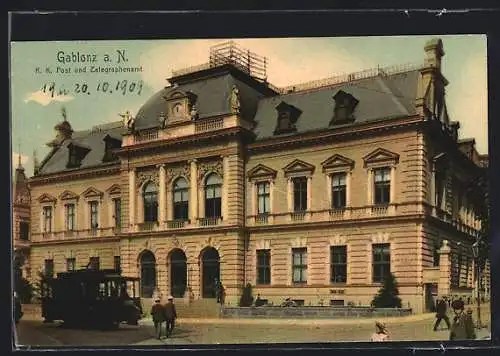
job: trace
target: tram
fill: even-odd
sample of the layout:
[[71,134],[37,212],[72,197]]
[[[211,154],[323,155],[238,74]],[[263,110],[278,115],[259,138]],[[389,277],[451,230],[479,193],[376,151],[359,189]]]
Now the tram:
[[79,326],[93,326],[107,328],[117,328],[123,322],[132,325],[137,325],[142,315],[142,308],[139,293],[139,278],[123,277],[117,270],[105,270],[84,269],[75,271],[58,273],[56,278],[45,278],[41,280],[41,298],[42,316],[45,322],[63,321],[66,325]]

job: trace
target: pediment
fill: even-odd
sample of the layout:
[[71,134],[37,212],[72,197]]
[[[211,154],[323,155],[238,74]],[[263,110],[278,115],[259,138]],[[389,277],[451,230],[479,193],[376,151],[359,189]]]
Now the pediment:
[[59,197],[60,200],[64,200],[77,199],[79,198],[79,196],[73,192],[68,190],[67,190],[63,192]]
[[116,184],[111,185],[106,191],[109,195],[117,195],[121,194],[121,189],[120,185]]
[[36,199],[41,203],[54,202],[58,200],[53,196],[49,194],[45,193],[38,198]]
[[275,178],[277,174],[277,171],[273,169],[262,164],[258,164],[258,165],[248,171],[247,175],[248,175],[249,179],[253,179],[257,178],[266,177]]
[[311,173],[311,175],[314,170],[316,168],[312,165],[299,159],[296,159],[283,168],[285,174],[300,173]]
[[342,168],[348,168],[352,169],[354,166],[355,161],[348,158],[338,154],[334,154],[334,155],[330,157],[320,164],[323,166],[323,170],[329,169]]
[[370,164],[382,163],[397,164],[399,161],[399,155],[388,150],[382,148],[378,148],[364,157],[363,159],[365,163],[365,165]]
[[89,187],[89,188],[85,190],[82,194],[85,198],[100,197],[102,197],[103,194],[104,193],[99,190],[93,187]]

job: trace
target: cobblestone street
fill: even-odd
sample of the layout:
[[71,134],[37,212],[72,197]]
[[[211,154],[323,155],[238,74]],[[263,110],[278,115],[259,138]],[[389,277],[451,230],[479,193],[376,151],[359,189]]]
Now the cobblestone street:
[[[374,320],[367,319],[351,320],[212,320],[180,319],[172,338],[157,341],[154,337],[154,329],[150,320],[144,319],[139,326],[121,326],[120,330],[112,331],[84,330],[67,329],[56,324],[44,324],[39,320],[22,320],[18,326],[18,339],[20,344],[27,345],[59,346],[68,345],[76,346],[147,345],[176,344],[205,344],[300,343],[368,341],[371,334],[374,330]],[[383,320],[386,324],[393,341],[443,341],[448,340],[449,334],[448,330],[433,331],[434,315],[429,314]],[[490,316],[488,307],[482,307],[483,323],[489,324]],[[480,336],[487,334],[488,330],[481,330]]]

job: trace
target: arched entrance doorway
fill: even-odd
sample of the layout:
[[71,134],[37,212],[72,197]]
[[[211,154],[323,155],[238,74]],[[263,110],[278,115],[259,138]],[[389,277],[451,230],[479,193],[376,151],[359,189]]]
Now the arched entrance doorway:
[[185,292],[187,284],[187,262],[185,253],[180,249],[176,249],[171,252],[170,259],[170,267],[171,293],[173,297],[178,298],[182,298]]
[[201,252],[202,275],[202,298],[216,298],[216,281],[220,281],[220,259],[218,251],[212,247],[208,247]]
[[141,297],[146,298],[152,298],[154,291],[156,287],[156,262],[154,254],[151,251],[147,250],[142,253],[140,257],[141,279]]

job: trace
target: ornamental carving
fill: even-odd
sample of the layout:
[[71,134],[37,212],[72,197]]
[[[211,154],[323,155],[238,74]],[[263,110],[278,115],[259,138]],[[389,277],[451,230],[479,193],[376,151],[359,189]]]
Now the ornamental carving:
[[198,166],[198,184],[201,184],[206,175],[211,172],[216,173],[220,176],[221,179],[223,179],[223,166],[222,161],[218,160],[220,161],[204,162],[200,162]]
[[175,166],[167,168],[166,173],[166,180],[167,184],[169,184],[176,178],[181,176],[185,177],[189,184],[190,178],[190,167],[187,165],[183,165],[181,166]]
[[159,175],[157,171],[145,171],[143,172],[138,172],[137,175],[137,179],[136,184],[138,189],[139,188],[145,183],[148,181],[154,182],[158,187],[159,183]]

